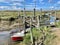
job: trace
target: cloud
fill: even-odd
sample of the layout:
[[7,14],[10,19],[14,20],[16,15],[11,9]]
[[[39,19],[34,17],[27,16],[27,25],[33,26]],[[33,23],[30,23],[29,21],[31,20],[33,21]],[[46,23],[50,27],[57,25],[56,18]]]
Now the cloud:
[[19,3],[14,2],[14,3],[9,4],[12,6],[23,6],[21,5],[23,4]]
[[0,10],[6,10],[7,8],[7,10],[11,7],[7,6],[0,6]]
[[0,0],[0,2],[10,2],[12,0]]
[[52,9],[56,7],[53,6],[48,7]]
[[[35,5],[34,1],[36,1],[36,9],[40,9],[41,7],[44,8],[44,6],[49,8],[54,8],[55,7],[51,5],[51,6],[50,7],[45,5],[49,5],[51,4],[47,4],[50,3],[52,2],[53,4],[53,0],[48,0],[48,2],[46,4],[46,1],[44,0],[32,0],[32,1],[27,3],[27,0],[0,0],[0,9],[4,9],[3,10],[5,9],[12,10],[16,9],[14,10],[19,10],[23,8],[24,6],[22,2],[26,1],[24,2],[26,2],[26,7],[25,5],[26,9],[33,9]],[[60,2],[59,0],[55,6],[58,4],[60,4]],[[38,4],[38,2],[39,2],[39,3]],[[6,4],[5,5],[5,3],[6,3]]]
[[23,3],[21,3],[25,1],[23,0],[10,0],[10,5],[13,6],[23,6]]
[[57,4],[60,4],[60,1],[58,1]]
[[[31,4],[26,5],[26,10],[33,10],[35,8],[35,4],[33,3],[29,3]],[[40,9],[40,6],[39,8],[37,4],[36,6],[36,9]]]
[[[24,1],[24,0],[0,0],[0,2],[2,2],[0,3],[0,10],[19,10],[23,8],[21,6],[23,6],[20,2]],[[16,7],[19,6],[19,7]],[[1,3],[3,3],[1,4]],[[6,4],[5,4],[6,3]]]
[[9,7],[11,6],[0,6],[0,10],[18,10],[23,9],[21,7],[13,6]]
[[6,3],[15,2],[24,2],[24,0],[0,0],[0,2],[8,2]]
[[40,5],[41,4],[45,4],[44,0],[39,0]]
[[0,0],[0,2],[5,2],[5,0]]

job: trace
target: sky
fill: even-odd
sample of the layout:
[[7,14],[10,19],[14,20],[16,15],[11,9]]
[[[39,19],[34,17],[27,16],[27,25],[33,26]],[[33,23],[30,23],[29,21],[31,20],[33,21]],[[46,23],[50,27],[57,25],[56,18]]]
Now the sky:
[[[24,8],[25,7],[27,11],[28,10],[33,10],[35,7],[35,2],[36,4],[36,9],[40,10],[42,8],[44,10],[56,9],[59,10],[60,8],[60,0],[0,0],[0,10],[23,10]],[[24,6],[24,5],[25,5],[25,6]]]

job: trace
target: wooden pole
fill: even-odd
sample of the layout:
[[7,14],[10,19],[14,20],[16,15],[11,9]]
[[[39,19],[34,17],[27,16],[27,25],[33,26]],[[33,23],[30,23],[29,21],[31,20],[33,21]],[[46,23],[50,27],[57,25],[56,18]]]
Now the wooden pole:
[[30,20],[30,27],[31,31],[30,29],[31,40],[32,44],[30,45],[33,45],[33,38],[32,27],[32,17]]
[[56,20],[57,16],[56,18],[57,12],[55,9],[55,26],[56,24]]
[[39,18],[39,16],[37,16],[37,20],[38,24],[37,22],[37,27],[39,30],[40,25]]

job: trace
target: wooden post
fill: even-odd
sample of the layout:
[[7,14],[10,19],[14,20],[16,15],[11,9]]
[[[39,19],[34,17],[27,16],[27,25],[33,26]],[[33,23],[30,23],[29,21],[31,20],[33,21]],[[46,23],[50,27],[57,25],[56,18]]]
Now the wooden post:
[[37,16],[37,21],[38,23],[37,24],[38,29],[40,25],[39,19],[39,16]]
[[32,45],[33,45],[33,38],[32,27],[32,17],[30,20],[30,30],[31,28],[30,32],[31,38]]

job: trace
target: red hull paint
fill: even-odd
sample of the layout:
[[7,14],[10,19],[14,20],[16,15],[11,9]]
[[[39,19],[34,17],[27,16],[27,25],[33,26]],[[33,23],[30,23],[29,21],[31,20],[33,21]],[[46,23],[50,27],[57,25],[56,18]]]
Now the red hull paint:
[[12,37],[12,41],[19,41],[23,40],[23,37]]

